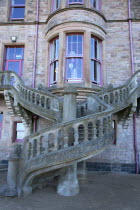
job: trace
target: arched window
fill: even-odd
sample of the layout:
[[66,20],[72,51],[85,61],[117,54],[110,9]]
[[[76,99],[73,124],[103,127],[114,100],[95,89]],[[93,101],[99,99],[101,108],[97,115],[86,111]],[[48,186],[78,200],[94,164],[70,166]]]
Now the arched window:
[[83,34],[68,34],[67,37],[66,55],[66,78],[67,82],[78,82],[82,81],[83,75],[83,41]]
[[58,75],[58,61],[59,45],[59,38],[57,37],[53,39],[50,43],[50,85],[56,84],[57,83]]
[[91,0],[91,6],[96,9],[99,10],[100,10],[100,0]]
[[52,3],[52,11],[54,11],[58,9],[59,9],[60,5],[60,0],[53,0]]
[[101,83],[101,42],[97,39],[93,37],[91,37],[91,77],[92,83],[99,84]]
[[68,4],[83,4],[83,0],[68,0]]

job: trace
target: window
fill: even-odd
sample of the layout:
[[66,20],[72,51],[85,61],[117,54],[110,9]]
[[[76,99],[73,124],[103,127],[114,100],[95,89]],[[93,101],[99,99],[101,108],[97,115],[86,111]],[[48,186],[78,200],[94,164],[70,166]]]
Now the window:
[[0,112],[0,137],[1,139],[2,130],[2,126],[3,114],[4,113]]
[[58,37],[54,39],[53,39],[50,44],[50,85],[56,84],[57,83],[58,75],[58,61],[59,45],[59,39]]
[[83,69],[82,71],[83,65],[83,35],[81,34],[68,34],[67,37],[66,61],[66,78],[67,82],[78,82],[82,81],[83,75]]
[[53,1],[52,7],[52,11],[54,11],[58,9],[59,9],[60,5],[60,0],[53,0],[52,3]]
[[83,4],[83,0],[68,0],[68,4]]
[[91,6],[96,9],[99,10],[100,10],[100,0],[91,0]]
[[22,142],[24,137],[25,137],[25,128],[22,122],[15,122],[14,125],[14,135],[13,142]]
[[4,62],[4,70],[6,71],[8,70],[13,71],[19,75],[20,76],[21,76],[23,67],[24,50],[24,47],[22,46],[8,46],[10,47],[6,47],[6,54]]
[[99,84],[101,83],[101,42],[97,39],[93,37],[91,37],[91,77],[92,83]]
[[13,20],[20,20],[24,19],[25,7],[25,0],[11,0],[11,14],[10,19]]

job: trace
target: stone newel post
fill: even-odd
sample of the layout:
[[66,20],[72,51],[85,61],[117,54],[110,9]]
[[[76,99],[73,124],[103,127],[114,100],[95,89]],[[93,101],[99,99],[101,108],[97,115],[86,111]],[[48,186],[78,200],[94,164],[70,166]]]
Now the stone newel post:
[[64,94],[64,99],[63,114],[63,122],[73,120],[77,119],[76,118],[76,99],[77,93],[75,88],[70,86],[69,86],[65,88],[64,91],[63,96]]
[[[73,196],[79,193],[79,188],[77,176],[77,163],[74,164],[70,166],[65,168],[62,175],[60,176],[57,188],[57,193],[64,196]],[[76,89],[70,86],[68,87],[66,87],[64,91],[64,98],[63,115],[63,122],[72,120],[76,119],[76,98],[77,92],[76,94]]]
[[17,179],[18,167],[19,155],[21,151],[20,145],[14,144],[12,146],[11,152],[9,157],[8,168],[8,173],[7,178],[8,188],[5,192],[6,196],[16,196],[17,194],[17,189],[16,191],[17,185]]

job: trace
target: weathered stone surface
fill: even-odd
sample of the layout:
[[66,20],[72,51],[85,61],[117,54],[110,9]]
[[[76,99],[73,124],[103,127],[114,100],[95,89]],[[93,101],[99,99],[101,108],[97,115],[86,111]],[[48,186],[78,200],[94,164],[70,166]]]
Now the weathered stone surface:
[[73,196],[79,193],[79,188],[77,176],[77,164],[75,165],[73,165],[66,168],[63,175],[60,176],[57,188],[57,193],[64,196]]

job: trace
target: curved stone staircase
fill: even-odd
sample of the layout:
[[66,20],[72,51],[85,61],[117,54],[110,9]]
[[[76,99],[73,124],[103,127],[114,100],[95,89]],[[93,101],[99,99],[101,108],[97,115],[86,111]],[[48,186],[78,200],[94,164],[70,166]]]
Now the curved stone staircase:
[[[21,195],[30,193],[32,190],[33,180],[40,175],[54,171],[54,173],[63,168],[68,168],[76,163],[87,159],[101,152],[113,142],[114,138],[114,133],[112,117],[113,113],[118,113],[128,107],[132,107],[131,112],[136,110],[137,104],[137,98],[139,98],[140,92],[139,80],[140,76],[140,71],[138,71],[127,81],[125,85],[116,88],[110,87],[96,94],[88,94],[87,97],[90,102],[90,107],[87,108],[87,115],[67,122],[61,122],[62,116],[62,99],[52,94],[48,91],[46,92],[42,92],[25,86],[20,78],[14,72],[0,72],[0,90],[4,91],[6,102],[9,109],[14,110],[18,103],[24,109],[39,115],[47,119],[53,119],[56,123],[56,124],[43,130],[37,132],[25,138],[23,145],[13,144],[9,160],[8,178],[9,190],[5,191],[5,195],[9,193],[16,195],[16,194]],[[61,182],[61,190],[59,186],[58,192],[63,195],[62,188],[65,189],[71,186],[73,181],[76,180],[76,176],[73,176],[69,184],[65,184],[65,187]],[[67,173],[75,173],[73,169],[67,171]],[[69,193],[65,195],[73,195]],[[68,174],[67,179],[70,177]]]

